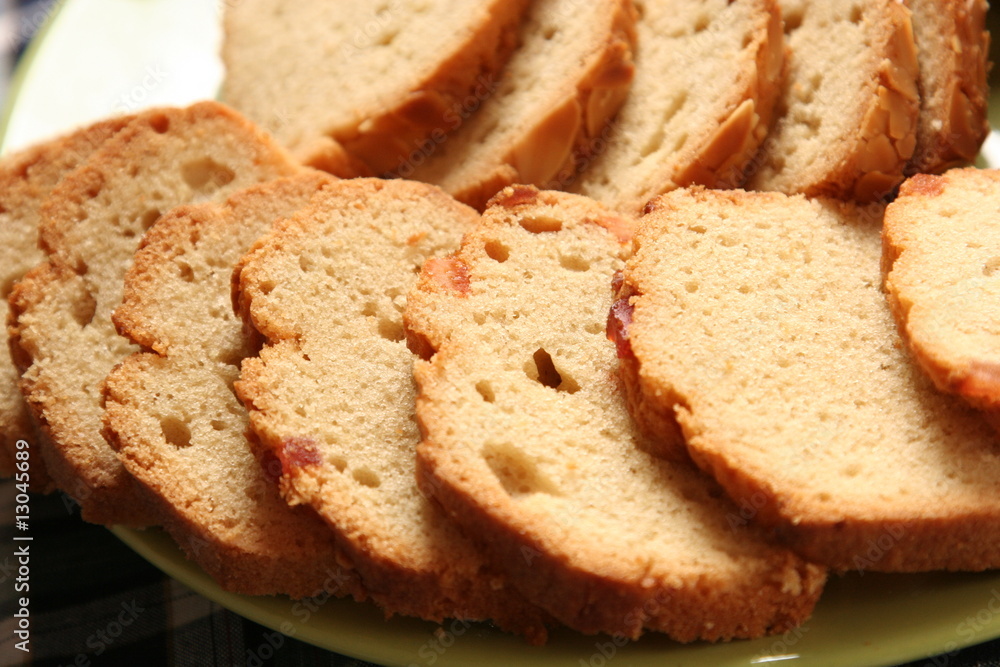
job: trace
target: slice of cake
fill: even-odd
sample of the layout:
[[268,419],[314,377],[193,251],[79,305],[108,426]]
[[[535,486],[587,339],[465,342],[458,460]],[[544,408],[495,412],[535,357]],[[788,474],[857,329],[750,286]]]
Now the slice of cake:
[[914,154],[906,168],[907,174],[940,172],[951,166],[972,163],[989,131],[987,112],[989,100],[988,80],[990,35],[986,28],[986,15],[988,7],[986,0],[909,0],[907,4],[911,11],[920,69],[919,85],[921,104]]
[[[38,244],[41,204],[63,176],[87,159],[91,153],[126,125],[131,117],[123,117],[101,122],[5,157],[0,165],[0,295],[3,301],[2,309],[3,321],[7,320],[9,309],[7,298],[16,282],[27,271],[43,260],[44,255]],[[39,453],[38,434],[32,423],[30,413],[19,388],[20,374],[14,364],[8,346],[4,345],[0,355],[0,476],[15,476],[17,451],[28,451],[28,473],[31,488],[36,491],[49,491],[54,487]],[[28,450],[18,449],[19,440],[28,444]]]
[[425,436],[417,451],[421,484],[491,553],[525,595],[572,629],[587,633],[605,632],[635,639],[646,629],[663,632],[680,641],[754,637],[795,627],[808,617],[826,579],[823,570],[770,543],[758,528],[733,521],[740,511],[723,497],[720,489],[688,462],[676,463],[652,455],[628,414],[618,375],[615,348],[605,334],[613,274],[621,269],[631,249],[631,223],[600,204],[580,196],[516,186],[502,191],[454,256],[428,261],[407,301],[406,319],[411,346],[429,360],[416,363],[417,415]]
[[548,185],[554,189],[571,181],[601,147],[607,123],[628,96],[633,72],[632,60],[636,14],[630,0],[598,0],[582,4],[575,0],[536,0],[520,30],[520,46],[512,57],[495,89],[486,96],[477,110],[454,117],[455,132],[429,145],[426,152],[413,152],[396,172],[400,176],[433,183],[481,211],[489,199],[504,186],[514,183]]
[[780,13],[774,0],[686,2],[681,0],[634,1],[640,13],[633,84],[629,96],[608,130],[593,144],[593,158],[582,166],[583,174],[570,189],[597,199],[622,213],[637,215],[649,199],[664,191],[692,183],[728,188],[741,184],[745,165],[755,154],[768,129],[779,88],[784,53]]
[[1000,170],[954,169],[940,176],[916,175],[904,183],[896,200],[887,207],[883,232],[885,283],[890,303],[900,328],[914,356],[940,390],[958,394],[977,407],[1000,415],[1000,226],[995,203],[1000,191]]
[[882,208],[775,194],[695,190],[670,193],[652,202],[636,233],[636,253],[625,268],[621,309],[631,315],[621,347],[636,358],[625,378],[666,415],[676,415],[692,458],[719,481],[736,503],[756,508],[754,520],[776,529],[783,539],[809,559],[837,568],[881,571],[976,570],[1000,567],[1000,440],[983,418],[959,399],[939,393],[905,349],[883,292],[880,265]]
[[289,508],[278,492],[273,458],[259,463],[247,440],[247,413],[232,391],[242,358],[256,351],[231,307],[231,276],[238,259],[273,222],[302,208],[333,178],[315,173],[279,179],[235,193],[226,202],[184,206],[168,211],[147,233],[125,278],[124,298],[112,317],[120,333],[151,352],[137,352],[116,366],[105,381],[105,433],[127,471],[157,499],[163,524],[185,552],[227,590],[247,594],[285,594],[296,598],[325,591],[363,597],[356,574],[324,524],[309,507]]

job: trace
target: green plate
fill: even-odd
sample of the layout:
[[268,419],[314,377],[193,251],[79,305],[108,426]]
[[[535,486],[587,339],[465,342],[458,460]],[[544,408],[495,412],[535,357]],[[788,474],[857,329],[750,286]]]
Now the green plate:
[[[169,537],[159,530],[138,531],[116,528],[112,531],[151,563],[203,595],[256,622],[329,650],[388,665],[521,665],[589,667],[615,666],[745,666],[778,663],[797,666],[890,665],[949,652],[1000,636],[1000,573],[903,575],[854,574],[831,580],[810,622],[782,636],[723,644],[681,645],[655,634],[623,646],[606,636],[590,637],[558,630],[546,647],[533,647],[482,624],[446,623],[442,626],[406,618],[385,619],[375,606],[336,599],[295,601],[279,597],[249,597],[227,593],[185,559]],[[217,4],[202,0],[68,0],[48,22],[18,72],[3,117],[3,150],[9,150],[98,118],[155,104],[184,104],[214,96],[223,71],[216,55],[220,36]],[[993,151],[1000,142],[995,135],[984,150],[984,164],[1000,164]],[[1000,124],[1000,103],[992,105],[994,125]]]

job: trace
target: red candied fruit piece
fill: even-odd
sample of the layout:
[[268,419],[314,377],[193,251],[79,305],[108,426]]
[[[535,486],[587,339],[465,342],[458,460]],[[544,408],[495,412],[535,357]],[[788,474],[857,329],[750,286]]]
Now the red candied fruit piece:
[[463,261],[456,258],[432,258],[425,262],[423,270],[425,274],[430,280],[446,290],[453,292],[461,296],[466,296],[471,292],[470,285],[469,266]]
[[623,297],[616,300],[610,307],[607,324],[607,338],[616,344],[618,359],[629,359],[634,358],[633,352],[629,338],[629,328],[632,322],[634,308],[627,297]]
[[310,437],[291,437],[283,440],[277,453],[282,465],[282,469],[285,474],[289,473],[292,468],[302,468],[312,465],[318,465],[323,461],[317,449],[317,442]]

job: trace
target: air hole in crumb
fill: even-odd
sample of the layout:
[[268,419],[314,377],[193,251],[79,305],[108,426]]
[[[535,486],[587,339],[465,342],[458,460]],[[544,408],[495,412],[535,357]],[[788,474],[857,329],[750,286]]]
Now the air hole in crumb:
[[84,291],[83,295],[73,303],[72,310],[72,316],[77,323],[82,327],[88,326],[93,320],[96,313],[97,303],[95,298],[90,292]]
[[596,335],[599,334],[604,335],[606,332],[606,325],[601,323],[593,322],[587,324],[584,328],[587,333]]
[[479,393],[485,402],[490,403],[495,402],[495,393],[491,385],[488,381],[483,380],[477,383],[475,387],[477,392]]
[[388,318],[380,318],[378,326],[379,335],[385,339],[394,342],[398,342],[404,340],[405,336],[404,329],[402,323]]
[[179,263],[178,265],[180,278],[186,282],[190,283],[194,282],[194,273],[192,268],[189,264],[185,263]]
[[803,24],[805,8],[804,7],[798,11],[793,11],[783,12],[784,26],[784,31],[786,35],[799,28]]
[[709,27],[710,23],[710,16],[707,14],[701,14],[696,21],[694,25],[694,32],[699,33],[705,31]]
[[513,496],[524,495],[534,493],[544,493],[558,496],[558,488],[539,470],[535,461],[514,445],[508,443],[487,445],[483,450],[483,456],[487,464],[507,493]]
[[547,41],[551,40],[558,32],[558,28],[553,26],[549,26],[551,27],[546,28],[543,34],[544,39]]
[[547,387],[572,394],[579,390],[579,385],[574,379],[559,372],[556,367],[550,354],[544,348],[539,348],[532,357],[533,361],[525,365],[525,372],[532,379]]
[[378,488],[381,483],[379,476],[373,471],[366,467],[363,467],[352,470],[352,477],[361,485],[371,488]]
[[364,305],[362,309],[361,314],[366,317],[372,317],[376,316],[378,311],[376,303],[372,301],[367,301]]
[[347,467],[347,461],[342,457],[334,456],[327,459],[327,462],[332,465],[333,465],[336,470],[341,473],[345,471]]
[[265,280],[260,282],[258,287],[262,295],[268,295],[275,289],[276,285],[275,281]]
[[209,157],[204,157],[185,163],[181,168],[182,177],[189,187],[196,191],[210,191],[226,185],[234,180],[235,174],[232,170]]
[[560,265],[564,268],[571,271],[581,272],[589,270],[590,266],[589,262],[584,258],[577,256],[560,256]]
[[158,220],[162,213],[157,209],[151,209],[144,212],[139,219],[140,229],[147,230]]
[[536,234],[548,232],[559,232],[562,228],[562,221],[556,218],[548,216],[539,216],[535,217],[523,218],[519,221],[522,227],[527,231]]
[[8,276],[0,282],[0,297],[6,299],[9,295],[13,288],[13,287],[17,280],[17,276]]
[[991,257],[984,265],[983,270],[983,274],[988,277],[993,276],[1000,268],[1000,257]]
[[395,40],[399,33],[398,29],[385,32],[377,42],[378,45],[383,46],[388,46],[392,44]]
[[694,293],[698,291],[699,287],[699,283],[695,281],[690,281],[685,283],[685,287],[686,291],[690,293]]
[[226,428],[226,423],[220,420],[211,420],[210,425],[213,430],[218,431],[224,431]]
[[175,417],[167,417],[161,419],[161,429],[164,437],[169,444],[179,448],[185,448],[191,445],[191,434],[190,429],[187,424]]
[[485,244],[485,251],[488,257],[500,263],[506,262],[509,257],[509,248],[499,241],[491,240]]
[[156,132],[160,134],[163,134],[170,130],[170,120],[165,114],[158,114],[149,119],[149,126]]
[[861,6],[857,5],[853,5],[851,8],[849,19],[852,23],[856,24],[860,24],[862,20],[863,10]]

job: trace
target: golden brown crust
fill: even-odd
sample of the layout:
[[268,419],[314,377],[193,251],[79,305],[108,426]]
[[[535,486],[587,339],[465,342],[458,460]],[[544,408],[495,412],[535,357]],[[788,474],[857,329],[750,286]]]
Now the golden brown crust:
[[986,28],[986,15],[988,7],[986,0],[911,0],[909,4],[913,17],[920,68],[921,109],[914,154],[906,168],[907,175],[925,172],[940,173],[951,167],[973,162],[989,130],[987,111],[989,99],[988,80],[990,35]]

